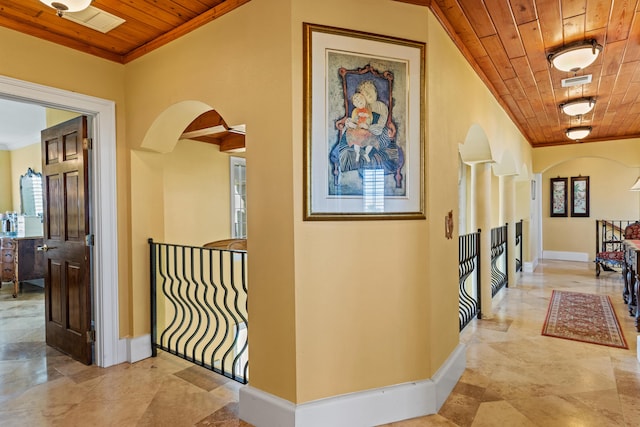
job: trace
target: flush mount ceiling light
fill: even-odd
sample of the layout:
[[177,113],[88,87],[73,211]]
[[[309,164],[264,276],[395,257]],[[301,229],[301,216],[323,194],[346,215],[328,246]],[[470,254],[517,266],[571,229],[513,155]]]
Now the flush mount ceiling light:
[[567,72],[576,72],[592,64],[597,58],[603,47],[593,39],[570,44],[562,48],[556,52],[548,55],[547,59],[556,69]]
[[560,109],[566,114],[570,116],[584,115],[591,111],[595,105],[595,98],[580,98],[566,103],[560,104]]
[[65,12],[77,12],[81,11],[85,9],[90,5],[92,0],[39,0],[43,3],[52,8],[56,9],[58,16],[62,17]]
[[575,127],[569,128],[565,131],[567,137],[573,140],[579,140],[584,138],[588,136],[591,132],[592,128],[588,126],[583,126],[579,127]]

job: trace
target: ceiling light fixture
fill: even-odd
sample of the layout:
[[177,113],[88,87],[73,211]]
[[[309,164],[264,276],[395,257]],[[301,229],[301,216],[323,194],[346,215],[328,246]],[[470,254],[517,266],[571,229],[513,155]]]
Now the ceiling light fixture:
[[58,16],[62,17],[65,12],[78,12],[83,10],[87,8],[91,4],[92,0],[39,0],[43,3],[52,8],[56,9]]
[[603,47],[593,39],[570,44],[551,54],[547,58],[550,63],[558,70],[568,72],[576,72],[592,64],[597,58]]
[[560,108],[562,112],[570,116],[584,115],[590,112],[594,107],[596,102],[594,98],[581,98],[561,104],[560,103]]
[[576,127],[568,128],[565,133],[567,137],[573,140],[579,140],[584,138],[588,136],[590,133],[592,129],[590,126],[579,126],[581,127]]

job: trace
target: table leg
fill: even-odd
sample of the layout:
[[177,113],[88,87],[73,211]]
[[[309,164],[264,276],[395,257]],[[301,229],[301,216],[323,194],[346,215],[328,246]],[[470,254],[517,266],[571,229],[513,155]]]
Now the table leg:
[[630,281],[631,279],[629,275],[630,273],[626,260],[623,264],[622,269],[622,274],[624,283],[623,294],[623,302],[626,304],[630,303],[629,302],[630,288]]
[[14,280],[13,282],[14,290],[13,294],[13,298],[17,298],[17,296],[19,288],[19,284],[18,280]]
[[636,274],[635,279],[635,286],[633,287],[633,291],[634,297],[636,300],[635,313],[631,313],[631,315],[635,317],[635,324],[637,332],[640,332],[640,309],[638,306],[638,296],[640,292],[640,274]]
[[628,301],[628,306],[629,314],[635,317],[637,311],[636,309],[637,303],[636,282],[637,282],[636,278],[637,276],[635,271],[628,265],[628,288],[629,292]]

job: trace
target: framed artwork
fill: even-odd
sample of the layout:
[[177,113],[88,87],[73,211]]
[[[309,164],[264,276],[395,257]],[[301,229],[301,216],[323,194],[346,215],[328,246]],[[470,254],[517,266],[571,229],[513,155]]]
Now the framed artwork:
[[424,43],[338,28],[303,23],[304,61],[304,220],[425,219],[424,173],[425,95],[425,74],[424,67],[426,47]]
[[589,217],[589,177],[584,177],[580,176],[578,177],[571,177],[571,217]]
[[568,178],[550,178],[550,217],[566,217],[568,212],[567,205],[567,192]]

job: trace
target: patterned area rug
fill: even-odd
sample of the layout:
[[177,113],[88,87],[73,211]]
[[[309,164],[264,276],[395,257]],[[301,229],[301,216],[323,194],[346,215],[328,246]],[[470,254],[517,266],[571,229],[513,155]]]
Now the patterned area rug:
[[552,295],[542,333],[543,335],[596,344],[620,348],[629,349],[621,329],[617,318],[608,296],[560,291],[554,290]]

